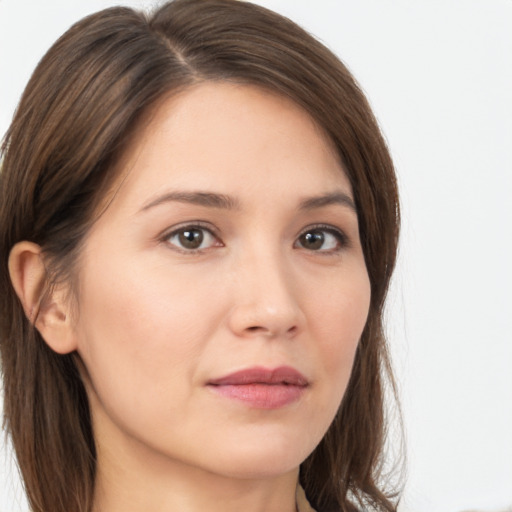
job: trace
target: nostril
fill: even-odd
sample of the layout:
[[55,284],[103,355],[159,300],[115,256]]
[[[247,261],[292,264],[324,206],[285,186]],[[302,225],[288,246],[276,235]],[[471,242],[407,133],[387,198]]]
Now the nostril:
[[[246,328],[246,332],[253,333],[262,333],[273,336],[277,334],[277,331],[273,331],[271,328],[260,326],[251,326]],[[286,330],[286,335],[294,336],[298,329],[297,326],[293,326]]]
[[247,328],[247,330],[251,332],[257,332],[261,330],[266,330],[262,327],[258,326],[252,326]]

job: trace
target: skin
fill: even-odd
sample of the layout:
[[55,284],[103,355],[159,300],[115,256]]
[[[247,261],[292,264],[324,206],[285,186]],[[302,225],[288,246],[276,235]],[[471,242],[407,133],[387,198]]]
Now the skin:
[[[366,320],[370,298],[370,287],[361,246],[350,184],[329,140],[307,114],[290,100],[251,86],[222,83],[202,83],[162,102],[120,162],[120,177],[114,197],[88,234],[80,260],[76,315],[64,301],[52,324],[65,319],[56,349],[61,352],[77,351],[84,364],[84,378],[90,400],[98,452],[98,471],[95,511],[107,512],[236,510],[293,512],[299,465],[319,443],[336,414],[350,376],[355,351]],[[285,365],[295,368],[308,380],[298,399],[281,407],[266,409],[220,395],[207,384],[212,380],[253,366],[273,368]],[[183,247],[183,228],[199,225],[195,234],[204,238],[198,251]],[[229,204],[198,204],[189,194],[199,192],[229,197]],[[51,345],[51,309],[40,321],[43,333]],[[325,196],[328,200],[305,203],[309,199]],[[306,232],[317,242],[307,243]]]

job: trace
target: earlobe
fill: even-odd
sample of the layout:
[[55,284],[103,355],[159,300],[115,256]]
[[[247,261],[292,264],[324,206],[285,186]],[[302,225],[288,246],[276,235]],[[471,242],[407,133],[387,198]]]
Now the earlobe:
[[47,274],[42,255],[41,247],[35,243],[24,241],[15,245],[10,252],[8,265],[10,277],[15,291],[21,302],[28,320],[34,325],[49,346],[55,351],[62,354],[71,352],[76,349],[71,320],[69,300],[64,290],[60,289],[47,290]]

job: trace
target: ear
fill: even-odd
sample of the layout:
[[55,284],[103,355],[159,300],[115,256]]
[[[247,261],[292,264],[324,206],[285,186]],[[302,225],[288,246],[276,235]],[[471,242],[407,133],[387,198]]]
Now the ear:
[[10,252],[8,264],[10,277],[15,291],[21,302],[28,320],[35,326],[49,346],[56,352],[63,354],[76,350],[76,344],[72,322],[72,318],[68,296],[63,287],[56,287],[47,293],[47,274],[42,255],[41,247],[31,242],[23,241],[16,244]]

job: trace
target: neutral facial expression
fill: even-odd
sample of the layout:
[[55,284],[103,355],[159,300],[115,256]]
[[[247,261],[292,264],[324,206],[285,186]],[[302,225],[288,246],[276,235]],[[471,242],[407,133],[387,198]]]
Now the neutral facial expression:
[[107,445],[121,457],[144,464],[150,461],[177,467],[189,467],[229,476],[264,476],[294,471],[324,436],[341,402],[352,368],[355,351],[368,314],[370,287],[361,246],[351,186],[331,142],[306,112],[287,99],[252,86],[205,82],[162,102],[122,159],[117,191],[87,237],[79,268],[78,315],[73,327],[76,346],[88,372],[86,378],[99,450]]

